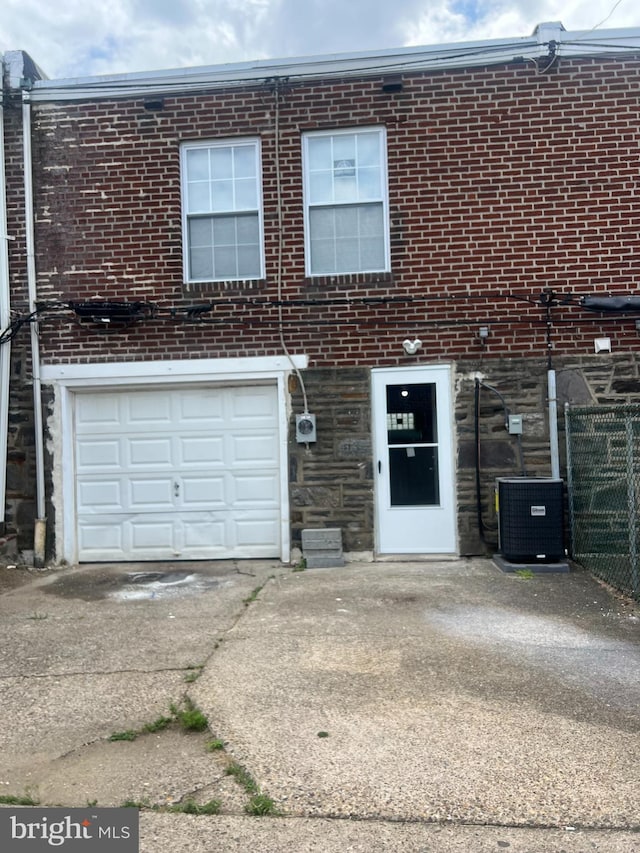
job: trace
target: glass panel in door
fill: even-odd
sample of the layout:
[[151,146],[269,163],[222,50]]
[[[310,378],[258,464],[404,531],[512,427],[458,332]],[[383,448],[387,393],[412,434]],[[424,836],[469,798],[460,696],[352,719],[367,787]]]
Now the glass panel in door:
[[391,507],[410,506],[436,506],[440,504],[438,459],[438,436],[436,410],[436,383],[406,384],[386,385],[386,416],[389,474],[390,502]]

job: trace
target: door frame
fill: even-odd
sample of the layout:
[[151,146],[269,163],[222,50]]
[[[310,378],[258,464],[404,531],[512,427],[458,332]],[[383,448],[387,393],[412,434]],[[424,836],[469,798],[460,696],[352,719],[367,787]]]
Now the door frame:
[[[458,554],[457,489],[455,460],[456,456],[456,442],[454,410],[454,365],[450,363],[432,363],[419,365],[376,368],[371,370],[371,410],[374,483],[374,535],[375,555],[387,557],[391,554],[396,553],[404,558],[431,557],[437,554],[454,555]],[[382,402],[375,397],[375,383],[377,377],[388,377],[388,382],[393,384],[393,377],[411,375],[414,383],[429,382],[429,375],[445,370],[448,375],[448,399],[445,403],[446,408],[444,413],[449,427],[449,460],[439,459],[440,471],[449,476],[450,486],[449,498],[451,503],[453,530],[453,550],[425,552],[390,552],[381,550],[381,486],[380,475],[377,469],[378,450],[381,437],[378,432],[377,424],[379,420],[376,407]],[[439,416],[441,411],[439,401],[436,408]]]
[[278,434],[280,481],[280,502],[281,562],[288,563],[291,557],[289,489],[288,472],[288,433],[290,406],[287,379],[293,368],[304,369],[309,361],[306,356],[281,357],[277,356],[230,359],[197,359],[174,361],[49,365],[42,365],[42,382],[54,387],[54,407],[48,422],[53,468],[52,472],[53,488],[52,502],[55,510],[55,540],[56,560],[77,563],[78,551],[76,516],[75,403],[77,394],[114,390],[130,391],[143,390],[150,386],[171,389],[187,384],[191,386],[250,385],[273,384],[277,387],[278,405]]

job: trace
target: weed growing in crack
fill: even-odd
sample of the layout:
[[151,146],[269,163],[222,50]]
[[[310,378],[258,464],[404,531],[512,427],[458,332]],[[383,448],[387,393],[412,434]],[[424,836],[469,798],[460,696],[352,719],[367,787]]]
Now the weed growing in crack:
[[531,579],[535,577],[534,572],[530,569],[519,569],[514,572],[517,576],[523,579]]
[[199,804],[190,798],[181,803],[175,804],[167,808],[168,812],[201,815],[218,815],[221,810],[221,801],[213,799],[203,804]]
[[271,797],[260,791],[258,784],[248,771],[242,765],[235,761],[231,761],[228,765],[225,771],[226,774],[234,777],[237,783],[241,785],[250,798],[244,809],[247,814],[256,816],[273,815],[281,815]]
[[216,815],[220,813],[222,805],[220,801],[214,799],[202,804],[197,803],[191,798],[187,798],[183,802],[170,805],[164,804],[153,804],[146,800],[139,801],[133,800],[126,800],[121,804],[120,808],[134,808],[140,810],[148,810],[156,812],[179,813],[201,815]]
[[0,804],[4,805],[23,806],[38,806],[40,801],[32,797],[30,793],[26,792],[24,796],[6,795],[0,795]]
[[208,727],[208,720],[205,714],[186,696],[183,700],[183,707],[181,708],[173,704],[169,707],[174,718],[179,724],[184,731],[197,732],[205,731]]
[[143,726],[142,731],[146,733],[153,733],[161,731],[165,729],[173,722],[173,718],[164,716],[160,716],[154,721]]
[[248,606],[256,600],[263,587],[264,586],[259,586],[254,588],[250,595],[243,599],[243,605]]
[[208,721],[206,717],[193,703],[189,698],[185,697],[182,702],[183,708],[174,704],[170,706],[171,717],[162,715],[151,722],[145,724],[139,729],[133,729],[115,732],[108,737],[108,741],[112,742],[123,741],[135,741],[139,735],[155,733],[165,730],[175,722],[186,732],[201,732],[206,730],[208,726]]
[[276,816],[280,814],[276,807],[272,798],[265,794],[259,793],[255,793],[245,807],[245,812],[250,815],[259,816],[264,816],[269,815]]
[[233,761],[226,767],[225,774],[228,775],[233,776],[236,781],[242,786],[247,793],[252,794],[258,794],[258,785],[249,772],[240,763]]
[[133,730],[124,730],[126,731],[116,732],[112,734],[108,737],[109,742],[126,741],[134,741],[138,736],[140,732]]
[[147,808],[152,808],[148,801],[139,801],[128,799],[123,802],[120,807],[123,808],[134,808],[139,810]]
[[187,683],[192,683],[196,681],[202,674],[205,665],[198,665],[196,666],[190,666],[184,676],[184,681]]
[[256,600],[261,591],[265,587],[267,582],[275,579],[275,575],[272,575],[260,585],[254,588],[250,594],[243,600],[243,604],[247,607]]
[[221,739],[215,738],[210,740],[206,744],[206,749],[208,752],[212,752],[224,750],[225,746],[224,742]]

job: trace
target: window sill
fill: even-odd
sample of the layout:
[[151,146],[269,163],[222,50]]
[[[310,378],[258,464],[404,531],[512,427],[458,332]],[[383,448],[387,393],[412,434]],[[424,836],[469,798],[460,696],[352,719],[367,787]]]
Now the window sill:
[[363,284],[368,286],[377,284],[386,285],[392,283],[394,279],[392,272],[364,272],[362,273],[353,273],[329,275],[307,276],[304,280],[304,286],[308,288],[321,287],[331,287],[349,285]]
[[266,279],[252,279],[250,280],[233,280],[202,282],[184,282],[182,286],[182,291],[184,295],[206,295],[213,296],[243,293],[264,289],[266,285]]

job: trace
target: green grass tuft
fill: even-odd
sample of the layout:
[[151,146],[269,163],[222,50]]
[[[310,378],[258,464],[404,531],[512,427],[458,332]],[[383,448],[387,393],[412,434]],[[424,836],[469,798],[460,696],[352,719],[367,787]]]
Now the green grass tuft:
[[535,573],[530,569],[519,569],[514,572],[519,577],[525,579],[531,579],[535,577]]
[[258,786],[257,784],[249,772],[241,765],[237,762],[233,761],[227,767],[225,771],[226,775],[233,776],[238,783],[242,786],[247,793],[254,794],[258,794]]
[[173,718],[164,716],[160,716],[154,721],[143,726],[142,731],[146,733],[153,733],[161,731],[165,729],[173,722]]
[[25,806],[35,806],[39,805],[39,801],[34,799],[30,794],[26,794],[22,796],[8,795],[0,795],[0,804],[4,805]]
[[184,698],[182,708],[172,704],[170,708],[171,712],[176,720],[184,731],[197,732],[204,732],[208,727],[208,720],[205,714],[187,697]]
[[280,814],[276,807],[272,798],[265,794],[259,793],[255,793],[245,807],[245,812],[250,815],[261,816],[271,815],[275,816]]
[[133,741],[138,737],[138,732],[131,730],[128,730],[120,732],[115,732],[109,736],[108,740],[112,742],[121,741]]
[[221,807],[221,802],[217,800],[212,800],[204,804],[199,804],[191,799],[187,799],[182,803],[176,804],[169,807],[168,811],[175,813],[179,813],[201,815],[216,815],[220,813]]

